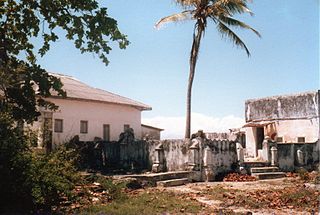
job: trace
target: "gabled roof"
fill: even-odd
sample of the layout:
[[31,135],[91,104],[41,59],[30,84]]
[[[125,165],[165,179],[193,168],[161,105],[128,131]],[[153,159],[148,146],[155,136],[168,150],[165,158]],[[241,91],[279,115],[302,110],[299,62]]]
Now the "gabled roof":
[[67,93],[67,99],[74,99],[81,100],[94,101],[108,103],[126,105],[131,106],[139,109],[140,110],[149,110],[153,109],[150,106],[116,94],[100,89],[92,87],[70,76],[59,74],[51,73],[49,74],[59,78],[60,78],[62,83],[63,83],[63,88]]

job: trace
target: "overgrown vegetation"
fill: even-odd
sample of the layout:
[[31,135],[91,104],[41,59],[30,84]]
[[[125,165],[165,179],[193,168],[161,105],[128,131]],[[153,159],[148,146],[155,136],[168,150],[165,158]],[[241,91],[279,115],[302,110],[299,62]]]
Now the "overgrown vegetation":
[[33,140],[29,135],[25,135],[19,128],[14,126],[13,119],[5,113],[1,112],[0,117],[1,122],[0,127],[0,188],[1,192],[0,199],[0,213],[7,212],[17,212],[22,213],[41,211],[51,211],[52,207],[58,206],[63,199],[72,200],[72,191],[76,183],[78,183],[79,177],[74,164],[76,158],[74,151],[70,151],[63,147],[61,147],[49,154],[43,154],[32,151],[31,147]]

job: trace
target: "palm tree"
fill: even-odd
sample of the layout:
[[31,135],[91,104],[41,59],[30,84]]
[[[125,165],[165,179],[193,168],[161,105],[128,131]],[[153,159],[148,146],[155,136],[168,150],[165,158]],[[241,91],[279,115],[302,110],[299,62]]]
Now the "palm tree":
[[247,4],[248,0],[176,0],[177,4],[181,5],[185,9],[183,12],[165,17],[161,19],[156,23],[155,27],[158,28],[165,23],[186,20],[195,20],[193,36],[193,41],[189,61],[190,67],[187,94],[187,104],[186,123],[185,138],[190,138],[191,116],[191,94],[197,60],[200,46],[201,39],[206,29],[208,20],[212,21],[216,26],[219,33],[229,38],[237,46],[245,50],[249,58],[250,53],[246,45],[234,31],[229,27],[248,29],[252,31],[260,37],[260,33],[248,25],[232,17],[237,14],[249,13],[250,15],[254,14],[248,9]]

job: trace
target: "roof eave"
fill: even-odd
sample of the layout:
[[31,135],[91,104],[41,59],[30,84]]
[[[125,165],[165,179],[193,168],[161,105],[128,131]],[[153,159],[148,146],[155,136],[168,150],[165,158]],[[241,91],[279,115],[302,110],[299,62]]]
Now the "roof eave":
[[51,96],[46,98],[60,99],[75,100],[80,101],[95,102],[99,103],[112,104],[128,106],[133,107],[141,111],[145,111],[152,110],[152,107],[148,106],[142,106],[129,104],[113,102],[105,101],[90,99],[79,98],[71,97]]

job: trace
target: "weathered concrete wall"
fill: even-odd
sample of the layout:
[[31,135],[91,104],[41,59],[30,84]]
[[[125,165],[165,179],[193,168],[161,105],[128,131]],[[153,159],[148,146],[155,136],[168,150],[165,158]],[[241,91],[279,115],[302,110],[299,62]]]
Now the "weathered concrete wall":
[[[284,96],[279,96],[257,99],[247,100],[245,104],[246,117],[246,121],[249,125],[255,127],[246,127],[246,157],[258,157],[257,143],[258,145],[257,138],[256,127],[264,127],[264,136],[270,136],[274,141],[279,137],[283,138],[281,143],[297,143],[299,137],[303,137],[305,139],[305,143],[313,143],[319,140],[320,133],[319,120],[319,91],[315,92],[308,92],[299,94]],[[270,124],[263,124],[263,121],[269,121]]]
[[81,167],[85,169],[89,169],[100,170],[106,172],[112,171],[116,170],[121,172],[126,171],[134,171],[138,172],[142,170],[150,169],[151,168],[149,160],[148,148],[148,144],[144,141],[139,140],[126,143],[122,143],[115,141],[110,142],[104,141],[90,141],[84,142],[80,141],[75,143],[76,148],[79,150],[81,157]]
[[[236,167],[237,159],[236,146],[235,142],[231,142],[226,140],[205,140],[204,144],[200,148],[200,159],[201,165],[200,169],[203,168],[204,151],[204,147],[207,146],[211,149],[210,159],[212,163],[212,170],[214,177],[231,171]],[[163,145],[164,154],[165,170],[170,171],[187,170],[190,156],[190,145],[183,140],[177,140],[150,141],[148,141],[149,158],[152,163],[155,159],[156,152],[156,148],[159,144]]]
[[218,175],[223,175],[228,172],[235,170],[237,163],[236,142],[212,140],[208,142],[208,146],[209,146],[212,152],[213,169],[214,177],[216,178],[220,176]]
[[245,110],[246,122],[266,120],[280,119],[284,119],[311,118],[318,117],[319,105],[319,92],[306,92],[306,93],[284,96],[277,96],[258,99],[253,99],[245,101]]
[[[287,144],[279,144],[277,145],[278,153],[278,158],[279,166],[282,170],[287,171],[291,171],[299,167],[311,168],[315,165],[319,165],[320,147],[320,142],[318,141],[314,143],[304,144],[295,143]],[[301,150],[303,153],[303,158],[304,164],[299,163],[297,153],[298,150]]]
[[163,147],[164,152],[164,156],[165,170],[167,171],[171,171],[186,170],[188,166],[188,152],[189,146],[181,139],[175,139],[177,140],[173,140],[153,141],[155,140],[148,141],[149,154],[149,158],[151,163],[155,160],[156,152],[155,148],[161,143]]

